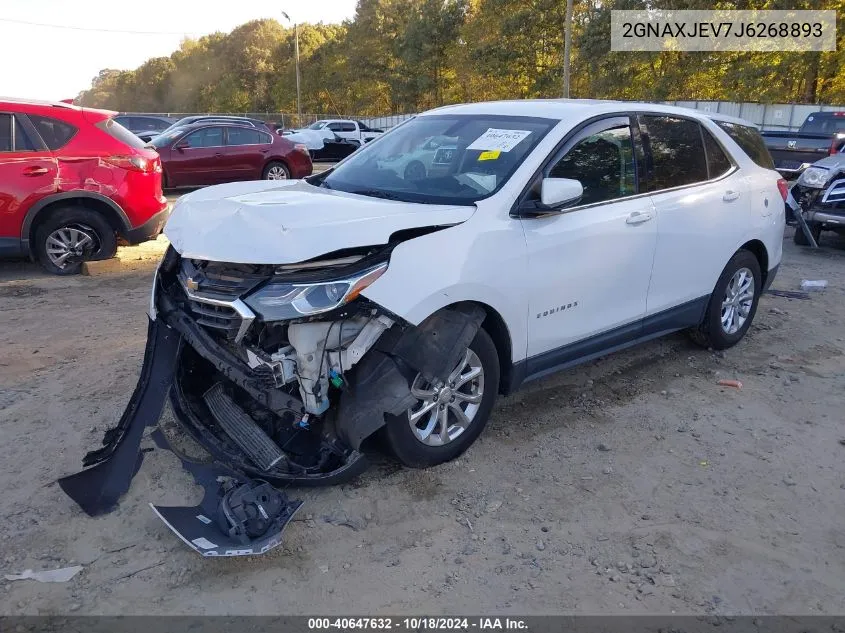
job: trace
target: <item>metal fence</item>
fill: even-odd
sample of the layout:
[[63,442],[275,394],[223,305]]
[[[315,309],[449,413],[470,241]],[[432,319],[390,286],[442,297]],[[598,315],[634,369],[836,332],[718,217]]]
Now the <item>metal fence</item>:
[[[810,113],[820,111],[845,111],[845,105],[783,104],[766,104],[747,102],[708,101],[664,101],[659,103],[695,109],[706,112],[720,113],[745,119],[767,130],[796,131]],[[375,117],[350,115],[304,114],[299,118],[295,113],[261,112],[237,113],[219,113],[125,113],[129,114],[152,114],[177,118],[195,115],[212,114],[248,117],[259,119],[291,128],[307,126],[321,119],[351,119],[360,121],[370,127],[386,130],[415,115],[413,114],[393,114]]]

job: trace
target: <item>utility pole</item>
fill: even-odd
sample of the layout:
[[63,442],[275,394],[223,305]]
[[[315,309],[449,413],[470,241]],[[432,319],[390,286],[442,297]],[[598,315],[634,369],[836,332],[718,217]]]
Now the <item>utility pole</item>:
[[[302,128],[301,92],[300,87],[300,67],[299,52],[298,29],[298,23],[293,23],[295,32],[295,63],[296,85],[297,117],[298,118],[297,125]],[[292,22],[288,14],[283,11],[282,16],[290,23]]]
[[563,94],[564,98],[570,98],[570,66],[571,48],[572,24],[573,0],[567,0],[566,4],[565,23],[564,61]]

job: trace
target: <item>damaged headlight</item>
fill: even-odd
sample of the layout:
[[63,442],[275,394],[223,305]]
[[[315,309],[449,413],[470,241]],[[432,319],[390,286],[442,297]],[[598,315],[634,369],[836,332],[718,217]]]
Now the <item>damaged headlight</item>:
[[823,188],[826,183],[829,176],[829,171],[825,169],[817,167],[810,167],[801,174],[798,180],[798,185],[811,188]]
[[247,305],[262,316],[265,321],[287,320],[331,311],[357,298],[360,293],[382,275],[387,269],[387,262],[368,269],[353,277],[340,280],[305,284],[272,282],[244,300]]

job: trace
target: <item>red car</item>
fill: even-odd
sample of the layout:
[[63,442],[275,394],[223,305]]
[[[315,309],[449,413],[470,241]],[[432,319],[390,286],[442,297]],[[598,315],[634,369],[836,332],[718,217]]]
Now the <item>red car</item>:
[[161,157],[164,174],[164,186],[169,188],[208,185],[227,182],[264,179],[277,180],[304,178],[312,173],[312,163],[306,147],[265,131],[243,125],[214,122],[200,122],[176,128],[152,139],[148,146],[156,148]]
[[70,104],[16,100],[0,98],[0,256],[33,256],[47,271],[58,274],[78,273],[83,261],[110,258],[115,254],[118,240],[133,244],[157,237],[167,217],[168,205],[161,188],[161,165],[158,155],[112,119],[114,112],[77,107]]

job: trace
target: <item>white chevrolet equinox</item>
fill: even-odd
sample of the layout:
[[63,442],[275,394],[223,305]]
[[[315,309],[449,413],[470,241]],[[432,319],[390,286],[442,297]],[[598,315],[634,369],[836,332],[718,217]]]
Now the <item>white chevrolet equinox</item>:
[[233,183],[195,191],[178,200],[165,231],[172,245],[159,267],[152,296],[149,356],[170,355],[172,363],[150,359],[141,381],[167,380],[175,415],[190,435],[233,469],[274,482],[326,483],[342,480],[362,471],[371,438],[379,434],[403,464],[422,468],[452,459],[468,448],[485,427],[496,397],[550,373],[677,330],[688,330],[695,342],[720,350],[736,345],[750,328],[762,292],[771,282],[781,261],[785,190],[756,128],[742,120],[661,105],[591,101],[516,101],[449,106],[415,116],[327,171],[302,181]]

